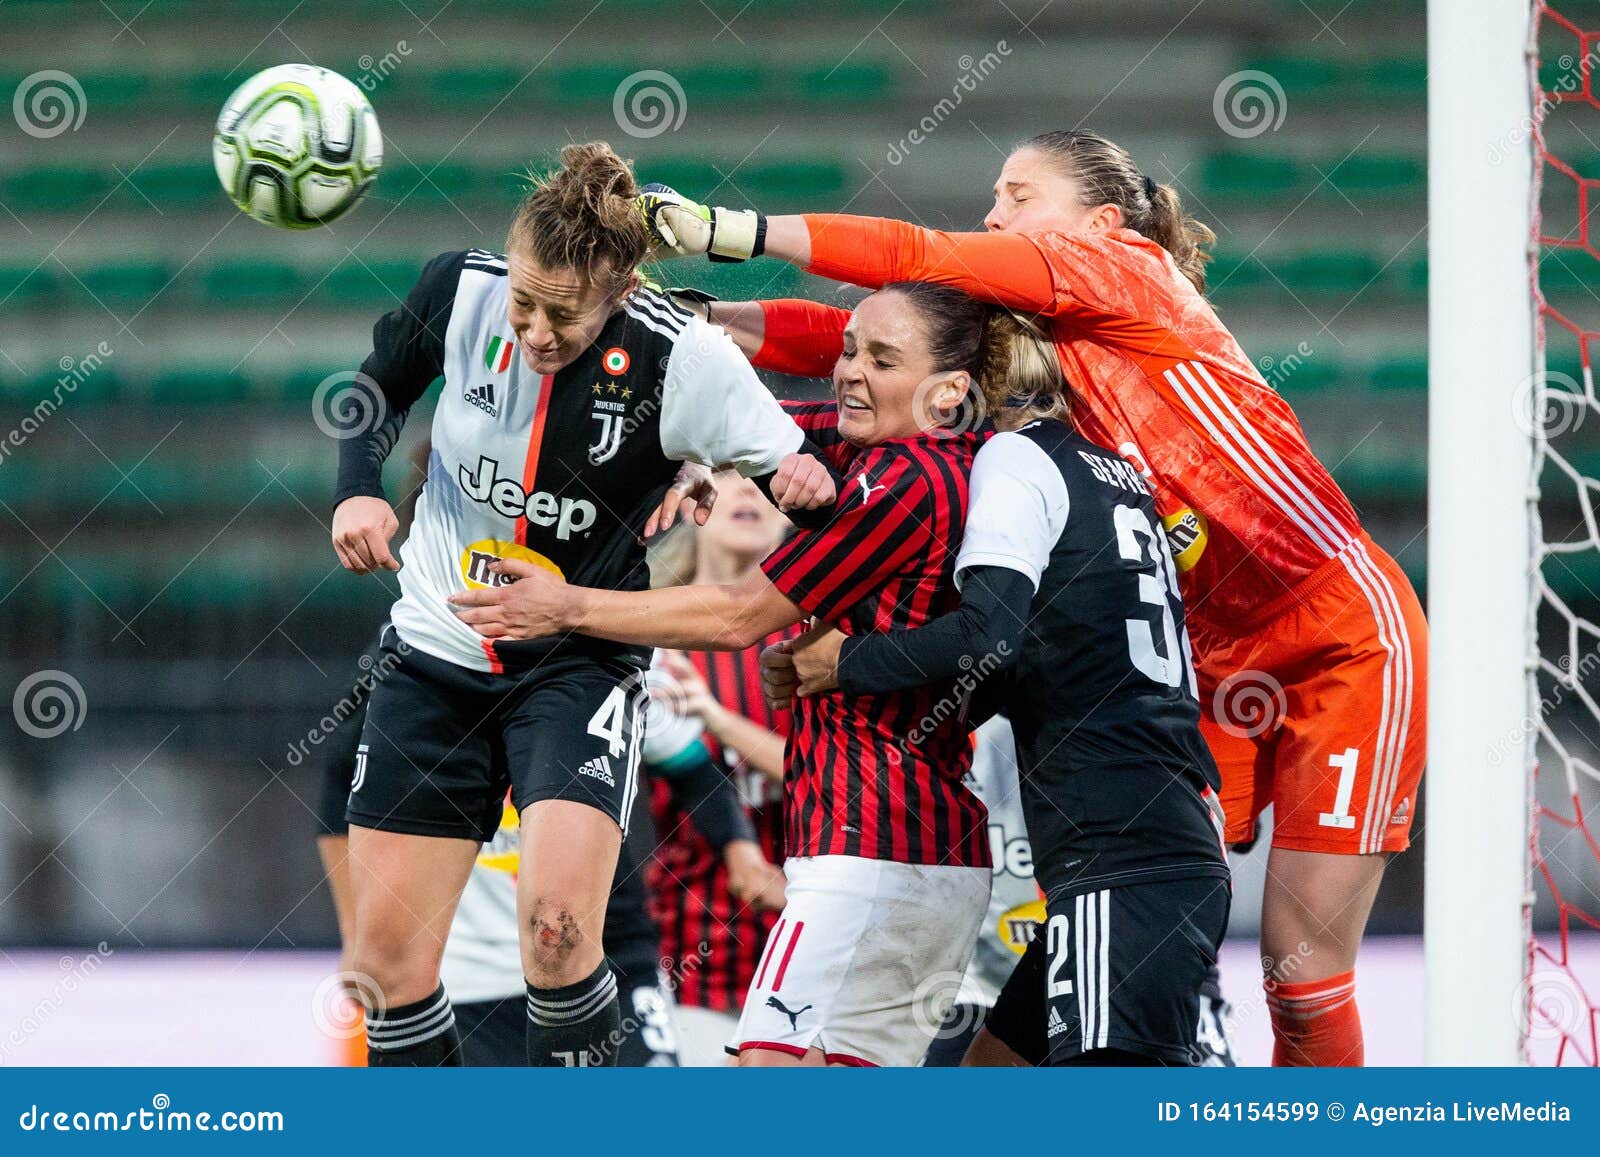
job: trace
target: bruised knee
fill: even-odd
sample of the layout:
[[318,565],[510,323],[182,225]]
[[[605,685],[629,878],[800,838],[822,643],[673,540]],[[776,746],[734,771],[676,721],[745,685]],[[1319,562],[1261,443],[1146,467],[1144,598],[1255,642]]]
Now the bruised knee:
[[528,920],[528,935],[531,959],[535,970],[546,973],[562,974],[572,968],[586,940],[573,905],[551,898],[540,897],[533,902]]

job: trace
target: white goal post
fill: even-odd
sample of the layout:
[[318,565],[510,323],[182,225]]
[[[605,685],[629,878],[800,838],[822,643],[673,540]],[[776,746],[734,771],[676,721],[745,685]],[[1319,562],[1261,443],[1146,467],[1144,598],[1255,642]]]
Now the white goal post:
[[[1533,173],[1529,0],[1429,0],[1427,17],[1429,188],[1429,403],[1428,610],[1430,625],[1429,753],[1426,783],[1425,1060],[1431,1065],[1511,1065],[1523,1062],[1523,1020],[1517,1013],[1527,962],[1529,772],[1535,733],[1529,662],[1537,652],[1528,582],[1533,548],[1530,509],[1532,441],[1513,411],[1535,370],[1534,308],[1530,297]],[[1510,741],[1528,745],[1523,758],[1491,758]]]

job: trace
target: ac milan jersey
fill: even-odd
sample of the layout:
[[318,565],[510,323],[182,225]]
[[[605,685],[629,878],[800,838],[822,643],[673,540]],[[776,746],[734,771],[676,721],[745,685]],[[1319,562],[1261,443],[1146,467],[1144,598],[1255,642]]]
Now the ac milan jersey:
[[[694,824],[694,817],[677,806],[667,781],[653,777],[651,802],[659,844],[647,870],[652,915],[659,927],[661,957],[672,962],[679,1005],[737,1012],[749,987],[764,943],[777,917],[775,913],[754,910],[733,896],[721,856]],[[788,734],[789,711],[773,712],[762,693],[758,655],[765,646],[795,633],[788,629],[740,652],[689,653],[689,659],[706,682],[712,697],[725,708],[779,734]],[[739,753],[725,747],[712,735],[701,730],[697,736],[735,783],[765,855],[772,863],[782,863],[782,789],[767,774],[747,764]],[[653,751],[654,736],[647,740],[646,758],[669,758],[675,751]]]
[[[948,681],[898,692],[850,697],[838,691],[798,699],[786,754],[786,848],[788,856],[847,855],[909,863],[989,866],[984,807],[962,782],[971,760],[965,705],[969,689]],[[858,449],[839,436],[834,403],[786,405],[844,478],[832,521],[824,529],[799,532],[767,558],[762,566],[771,581],[804,612],[849,634],[919,627],[959,605],[952,579],[953,554],[961,539],[971,463],[983,434],[939,432]]]
[[486,672],[528,667],[559,651],[644,662],[646,650],[582,637],[490,642],[457,619],[446,600],[453,592],[503,582],[487,568],[499,559],[517,559],[553,570],[574,584],[616,590],[644,589],[649,583],[640,529],[683,459],[733,466],[748,477],[771,473],[803,437],[725,334],[647,288],[630,293],[588,349],[557,374],[534,374],[521,358],[507,320],[508,285],[505,258],[474,249],[444,254],[430,262],[403,307],[383,317],[374,328],[374,347],[355,385],[381,391],[366,398],[379,411],[370,427],[341,443],[338,501],[356,495],[382,496],[380,471],[411,406],[440,374],[445,379],[434,418],[427,476],[401,556],[400,595],[391,620],[405,642],[441,659]]

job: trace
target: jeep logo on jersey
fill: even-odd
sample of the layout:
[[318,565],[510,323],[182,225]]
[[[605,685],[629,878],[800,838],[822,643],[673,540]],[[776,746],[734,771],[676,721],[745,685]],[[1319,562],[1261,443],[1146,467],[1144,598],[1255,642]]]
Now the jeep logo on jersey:
[[466,464],[459,467],[458,480],[464,492],[475,501],[489,505],[497,514],[513,519],[525,517],[530,524],[542,527],[555,527],[555,537],[563,542],[594,525],[598,511],[593,503],[583,499],[559,498],[546,491],[527,492],[516,478],[498,476],[498,461],[481,455],[476,469],[470,473]]
[[507,585],[516,580],[514,576],[501,575],[488,569],[494,562],[511,559],[527,562],[547,569],[564,578],[561,568],[545,556],[518,543],[492,539],[484,539],[472,543],[462,551],[460,558],[461,572],[468,589]]
[[491,373],[498,374],[505,372],[510,367],[515,343],[509,339],[496,335],[489,338],[484,348],[483,361],[485,366]]

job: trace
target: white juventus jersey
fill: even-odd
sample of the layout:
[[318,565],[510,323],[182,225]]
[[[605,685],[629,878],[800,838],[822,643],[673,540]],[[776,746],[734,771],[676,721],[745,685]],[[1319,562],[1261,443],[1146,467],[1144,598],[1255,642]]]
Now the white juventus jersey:
[[514,558],[549,568],[575,584],[608,589],[644,589],[649,583],[639,531],[682,459],[735,468],[748,477],[771,473],[804,438],[726,334],[649,289],[632,293],[585,352],[556,375],[537,375],[523,363],[507,320],[507,267],[503,257],[476,250],[444,254],[429,264],[404,306],[379,321],[363,375],[381,391],[384,419],[375,429],[342,444],[338,501],[359,493],[381,495],[380,469],[412,404],[441,373],[444,380],[432,427],[432,450],[412,529],[401,552],[400,597],[391,618],[402,639],[432,655],[480,671],[528,667],[557,651],[645,661],[640,649],[584,638],[490,643],[457,620],[446,600],[451,593],[497,582],[487,568],[494,560]]
[[994,872],[990,901],[973,955],[958,992],[957,1002],[991,1007],[1044,917],[1044,905],[1035,882],[1031,849],[1022,811],[1012,725],[1001,715],[986,721],[974,734],[975,749],[968,785],[988,808],[988,827]]

